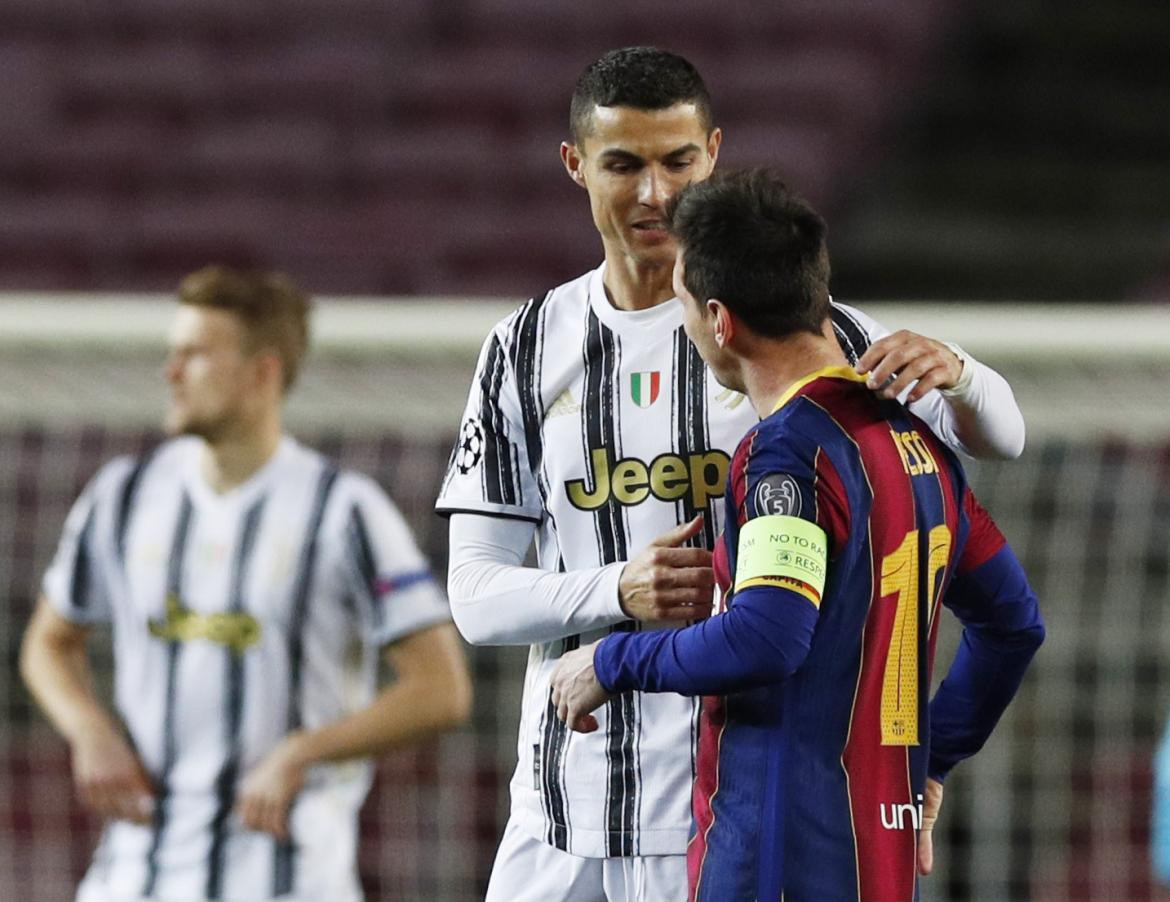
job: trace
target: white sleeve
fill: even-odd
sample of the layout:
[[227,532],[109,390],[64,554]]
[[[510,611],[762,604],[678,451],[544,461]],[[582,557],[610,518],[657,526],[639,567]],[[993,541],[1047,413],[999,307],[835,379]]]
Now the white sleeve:
[[526,421],[510,356],[512,332],[520,310],[493,329],[482,348],[460,429],[436,503],[436,511],[443,516],[465,511],[540,522],[543,513],[540,493],[529,460],[529,431],[538,428],[531,410]]
[[535,524],[489,516],[457,514],[450,518],[448,590],[454,621],[466,640],[475,645],[519,645],[546,642],[628,620],[619,603],[618,584],[625,562],[619,562],[598,568],[565,572],[550,572],[522,565],[535,531]]
[[398,509],[375,481],[363,475],[348,473],[344,475],[348,485],[344,497],[343,523],[342,574],[351,594],[362,608],[359,612],[365,638],[379,647],[435,624],[451,621],[450,611],[446,598],[434,579],[431,569]]
[[[1022,453],[1025,441],[1025,423],[1009,383],[997,372],[964,352],[963,373],[958,384],[953,389],[932,391],[909,406],[910,411],[927,423],[935,434],[952,448],[971,457],[987,459],[1015,459]],[[852,324],[864,333],[863,347],[857,349],[857,357],[872,343],[890,334],[890,330],[855,308],[834,302],[834,321],[837,326]]]
[[108,623],[112,617],[112,596],[109,580],[113,495],[129,476],[133,463],[125,457],[107,463],[93,478],[75,502],[66,520],[56,553],[42,580],[42,592],[56,613],[75,624]]

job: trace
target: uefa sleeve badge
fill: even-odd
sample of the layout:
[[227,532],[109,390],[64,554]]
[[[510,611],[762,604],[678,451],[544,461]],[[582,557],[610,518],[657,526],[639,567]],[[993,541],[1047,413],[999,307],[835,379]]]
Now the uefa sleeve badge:
[[461,475],[467,475],[477,466],[482,457],[484,445],[484,436],[482,427],[477,419],[469,418],[464,421],[461,431],[456,456],[456,464],[458,471]]
[[780,473],[772,473],[763,477],[757,485],[754,496],[755,507],[758,516],[769,516],[773,515],[799,517],[802,508],[800,489],[792,476]]

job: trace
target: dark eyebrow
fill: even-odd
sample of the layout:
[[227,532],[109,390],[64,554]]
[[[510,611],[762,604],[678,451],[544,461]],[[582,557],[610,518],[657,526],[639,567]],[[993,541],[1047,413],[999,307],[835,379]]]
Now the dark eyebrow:
[[[602,161],[607,163],[616,162],[621,162],[640,166],[645,164],[645,159],[631,152],[618,148],[608,148],[599,155]],[[702,149],[696,143],[689,143],[671,151],[664,155],[663,160],[672,161],[689,154],[698,152]]]
[[600,156],[604,162],[622,162],[641,165],[645,162],[642,158],[628,151],[615,148],[611,148],[602,152]]
[[668,160],[673,159],[692,153],[698,152],[702,149],[695,143],[691,143],[678,148],[668,153],[664,158]]

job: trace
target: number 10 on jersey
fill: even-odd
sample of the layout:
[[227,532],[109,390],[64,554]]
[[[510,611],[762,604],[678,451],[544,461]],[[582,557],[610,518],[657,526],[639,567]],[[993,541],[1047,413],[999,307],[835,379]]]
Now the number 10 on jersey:
[[882,746],[910,746],[919,744],[919,619],[925,614],[928,618],[938,602],[937,595],[942,586],[937,577],[948,561],[952,541],[948,526],[938,525],[929,532],[927,568],[929,576],[926,586],[928,594],[925,605],[920,605],[919,559],[919,530],[908,532],[897,549],[882,559],[881,582],[881,597],[895,596],[896,609],[887,654],[882,686],[880,724]]

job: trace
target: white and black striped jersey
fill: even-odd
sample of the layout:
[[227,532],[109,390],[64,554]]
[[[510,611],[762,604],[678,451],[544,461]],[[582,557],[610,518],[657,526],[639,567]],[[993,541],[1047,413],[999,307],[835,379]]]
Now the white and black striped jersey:
[[105,898],[262,899],[360,899],[356,875],[357,812],[368,790],[372,769],[367,761],[313,767],[290,815],[291,843],[243,829],[231,810],[240,780],[292,729],[319,727],[367,705],[373,699],[380,646],[450,617],[448,606],[398,511],[372,479],[338,469],[321,456],[284,437],[272,458],[247,482],[224,494],[213,493],[199,472],[200,440],[179,437],[140,459],[116,458],[96,475],[70,512],[57,554],[44,579],[44,593],[57,613],[78,624],[113,624],[116,708],[160,794],[152,827],[116,821],[108,825],[83,886],[103,888]]
[[[535,523],[539,567],[553,572],[595,568],[627,560],[667,530],[704,511],[703,545],[711,548],[722,525],[722,503],[730,452],[758,418],[745,397],[719,386],[683,333],[681,302],[674,300],[637,312],[617,311],[606,298],[602,267],[528,302],[495,327],[484,345],[459,434],[436,508],[442,514],[466,512],[529,520]],[[549,704],[549,677],[561,653],[613,631],[646,628],[621,618],[615,597],[612,626],[531,646],[525,684],[516,770],[512,783],[513,815],[533,835],[561,849],[584,856],[683,854],[688,840],[696,702],[676,695],[623,694],[598,711],[600,730],[589,735],[568,732]],[[834,306],[833,318],[842,347],[854,362],[881,328],[848,307]]]

